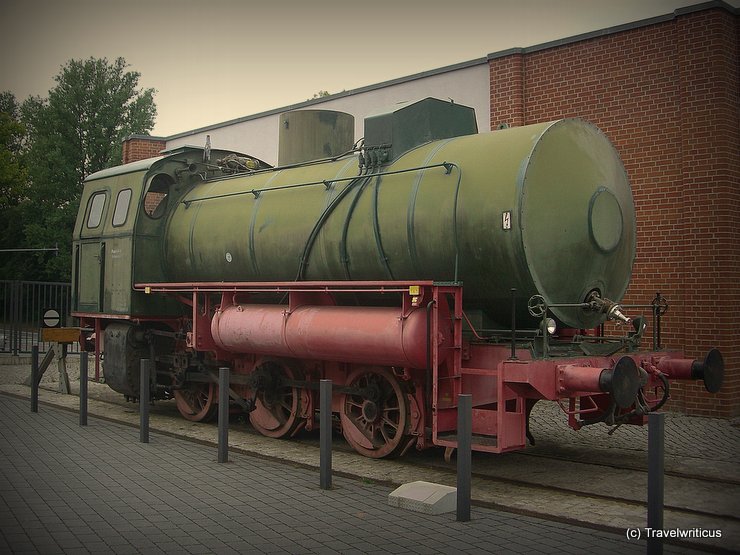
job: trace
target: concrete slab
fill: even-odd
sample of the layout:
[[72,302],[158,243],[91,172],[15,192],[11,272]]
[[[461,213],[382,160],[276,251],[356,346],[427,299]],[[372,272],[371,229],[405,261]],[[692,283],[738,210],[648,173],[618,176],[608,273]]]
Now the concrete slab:
[[426,514],[437,515],[456,511],[457,488],[440,484],[422,481],[416,481],[402,485],[388,495],[388,505]]

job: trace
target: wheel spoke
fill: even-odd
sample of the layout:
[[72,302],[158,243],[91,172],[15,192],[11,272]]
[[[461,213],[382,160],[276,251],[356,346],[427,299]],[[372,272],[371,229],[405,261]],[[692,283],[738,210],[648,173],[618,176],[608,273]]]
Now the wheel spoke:
[[175,390],[174,394],[178,409],[184,418],[191,421],[209,421],[214,417],[217,404],[215,401],[215,387],[211,384],[195,383],[189,385],[188,389],[181,389]]
[[347,404],[348,408],[353,408],[361,410],[362,406],[362,401],[361,399],[356,401],[354,399],[348,398]]
[[266,361],[255,369],[255,374],[261,376],[263,384],[262,389],[257,389],[257,406],[250,414],[250,420],[254,428],[262,434],[266,436],[279,438],[292,436],[304,423],[305,419],[300,416],[303,406],[302,393],[300,389],[296,387],[281,385],[285,379],[294,380],[299,378],[289,366],[275,361]]
[[385,443],[389,443],[390,442],[392,438],[388,434],[385,427],[383,426],[379,426],[380,431]]
[[396,421],[391,420],[385,417],[381,421],[387,426],[393,428],[393,430],[397,432],[398,430],[398,422]]
[[349,394],[345,394],[342,399],[340,418],[345,437],[355,450],[366,456],[377,458],[394,455],[404,447],[408,420],[408,403],[396,376],[388,369],[372,369],[356,370],[348,379],[348,385],[369,391],[367,397]]

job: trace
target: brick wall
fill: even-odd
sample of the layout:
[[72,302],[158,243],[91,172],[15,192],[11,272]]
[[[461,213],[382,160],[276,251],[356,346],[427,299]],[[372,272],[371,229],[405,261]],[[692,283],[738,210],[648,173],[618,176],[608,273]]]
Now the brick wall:
[[663,325],[663,345],[683,350],[687,356],[701,358],[712,346],[722,349],[726,366],[725,383],[720,394],[709,395],[700,384],[686,383],[674,385],[669,409],[700,415],[732,417],[740,415],[740,323],[736,317],[740,296],[740,86],[738,79],[740,19],[727,5],[715,4],[698,11],[677,12],[674,18],[541,49],[518,49],[490,56],[492,130],[504,123],[519,125],[579,116],[599,126],[610,138],[622,156],[631,182],[637,210],[638,242],[632,281],[624,302],[628,304],[649,302],[659,290],[671,303]]
[[166,148],[166,139],[159,137],[155,137],[140,135],[130,135],[124,139],[122,150],[122,161],[124,164],[148,158],[159,156],[161,151]]

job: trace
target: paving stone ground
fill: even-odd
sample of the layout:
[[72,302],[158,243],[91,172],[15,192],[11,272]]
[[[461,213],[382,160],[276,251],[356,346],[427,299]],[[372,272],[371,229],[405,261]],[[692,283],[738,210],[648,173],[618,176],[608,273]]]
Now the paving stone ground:
[[[139,442],[138,429],[91,417],[87,427],[79,426],[77,414],[42,404],[38,413],[30,413],[28,402],[0,394],[0,553],[301,553],[619,553],[645,553],[645,541],[629,541],[626,536],[473,506],[471,522],[457,522],[454,513],[432,516],[388,506],[387,499],[392,487],[334,476],[332,490],[320,490],[318,471],[230,452],[228,464],[218,464],[214,448],[153,432],[147,445]],[[690,549],[666,544],[664,553],[695,553]]]

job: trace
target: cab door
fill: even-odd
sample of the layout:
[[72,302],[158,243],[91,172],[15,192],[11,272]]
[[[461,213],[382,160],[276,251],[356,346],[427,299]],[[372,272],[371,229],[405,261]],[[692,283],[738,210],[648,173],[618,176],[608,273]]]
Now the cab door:
[[82,224],[79,243],[75,247],[75,262],[77,310],[81,312],[104,312],[104,293],[103,289],[105,266],[105,256],[106,246],[102,235],[104,219],[109,201],[109,192],[105,190],[92,192],[89,198],[85,215]]

